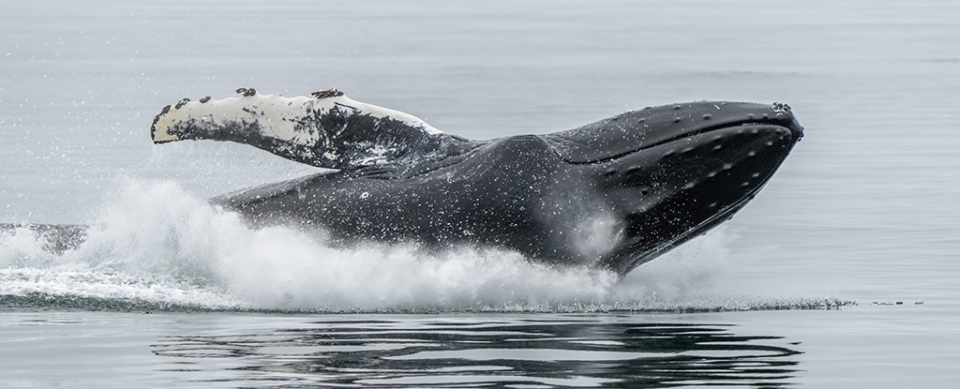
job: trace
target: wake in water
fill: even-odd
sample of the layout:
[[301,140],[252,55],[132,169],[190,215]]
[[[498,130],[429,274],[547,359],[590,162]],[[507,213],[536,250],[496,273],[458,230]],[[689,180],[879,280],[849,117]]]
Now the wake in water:
[[619,280],[614,272],[585,268],[557,268],[527,261],[514,252],[464,247],[429,254],[411,245],[367,244],[358,248],[338,248],[325,241],[323,232],[280,226],[252,228],[244,224],[238,214],[223,210],[188,194],[173,183],[132,181],[111,197],[118,200],[104,206],[88,231],[87,240],[78,247],[56,256],[43,246],[47,243],[27,227],[0,232],[0,307],[12,308],[110,310],[237,310],[331,312],[568,311],[752,309],[785,306],[795,308],[819,307],[830,302],[797,300],[790,302],[751,301],[715,294],[717,282],[722,282],[730,237],[722,228],[687,244]]

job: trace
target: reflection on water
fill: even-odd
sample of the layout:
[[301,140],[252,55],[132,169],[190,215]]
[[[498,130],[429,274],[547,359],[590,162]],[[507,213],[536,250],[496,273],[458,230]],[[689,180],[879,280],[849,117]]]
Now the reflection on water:
[[182,380],[227,383],[239,386],[303,387],[351,386],[376,387],[506,387],[514,388],[599,387],[747,386],[768,387],[789,386],[798,368],[797,354],[782,337],[739,335],[733,326],[671,323],[612,323],[610,315],[600,319],[577,317],[554,320],[484,320],[477,318],[424,320],[322,321],[308,328],[274,329],[246,333],[214,336],[179,336],[162,338],[152,346],[153,354],[167,358],[159,369],[169,372],[182,372]]

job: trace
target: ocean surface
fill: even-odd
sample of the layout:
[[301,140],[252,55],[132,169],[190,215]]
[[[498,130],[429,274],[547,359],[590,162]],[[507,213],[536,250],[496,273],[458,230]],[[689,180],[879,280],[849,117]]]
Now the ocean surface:
[[[166,388],[331,387],[650,387],[956,388],[960,381],[960,4],[954,1],[721,1],[348,2],[336,1],[85,2],[7,1],[0,16],[0,223],[76,223],[92,226],[86,243],[55,256],[27,229],[0,231],[0,387]],[[528,262],[517,253],[468,247],[428,256],[411,247],[372,244],[347,251],[288,227],[253,228],[204,200],[215,195],[317,171],[244,145],[214,142],[150,143],[149,128],[159,109],[184,97],[228,97],[240,86],[292,97],[335,86],[354,99],[411,113],[446,132],[478,139],[562,130],[646,106],[701,99],[789,103],[807,133],[768,185],[732,221],[619,279],[603,271],[553,268]]]

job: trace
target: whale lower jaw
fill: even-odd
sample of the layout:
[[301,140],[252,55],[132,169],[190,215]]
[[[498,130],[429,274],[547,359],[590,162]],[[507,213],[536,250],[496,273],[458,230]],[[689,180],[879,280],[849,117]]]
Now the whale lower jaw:
[[706,220],[684,233],[668,241],[663,242],[654,247],[641,250],[630,246],[618,248],[612,253],[599,260],[595,266],[611,270],[623,277],[637,267],[655,259],[676,247],[690,240],[703,235],[723,223],[733,218],[734,214],[746,206],[749,201],[753,199],[760,187],[751,194]]

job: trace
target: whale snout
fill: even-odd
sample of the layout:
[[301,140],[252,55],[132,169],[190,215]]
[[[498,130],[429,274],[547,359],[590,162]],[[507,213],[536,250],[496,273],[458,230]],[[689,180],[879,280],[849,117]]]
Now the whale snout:
[[648,108],[629,112],[567,131],[546,135],[545,139],[553,144],[555,150],[561,159],[570,163],[581,164],[604,162],[635,152],[709,132],[715,129],[753,124],[763,124],[783,127],[789,131],[793,140],[799,140],[804,132],[788,105],[780,103],[769,104],[718,102],[704,101]]

